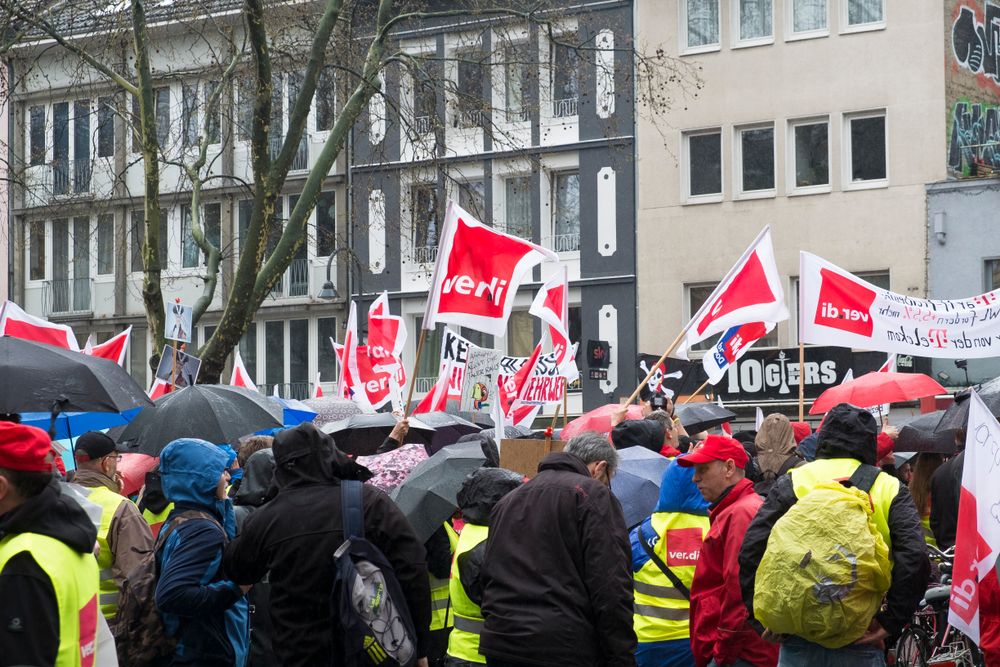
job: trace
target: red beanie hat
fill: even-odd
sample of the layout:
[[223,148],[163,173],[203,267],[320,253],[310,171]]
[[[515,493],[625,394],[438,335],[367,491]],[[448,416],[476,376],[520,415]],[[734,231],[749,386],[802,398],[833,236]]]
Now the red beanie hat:
[[800,443],[806,437],[812,433],[812,430],[810,426],[807,422],[793,421],[791,424],[796,444]]
[[0,422],[0,468],[28,472],[51,472],[53,464],[52,453],[52,443],[47,433],[39,428],[10,422]]

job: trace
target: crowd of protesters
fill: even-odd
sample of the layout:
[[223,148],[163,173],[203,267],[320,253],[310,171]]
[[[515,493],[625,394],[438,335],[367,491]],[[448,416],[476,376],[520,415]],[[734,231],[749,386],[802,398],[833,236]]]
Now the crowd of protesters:
[[[962,458],[925,454],[898,466],[891,453],[895,430],[881,427],[869,412],[843,403],[830,411],[816,432],[779,414],[767,415],[758,431],[688,435],[668,405],[629,421],[621,411],[609,435],[586,432],[543,460],[531,480],[498,467],[495,456],[464,481],[454,517],[423,541],[388,495],[365,483],[360,497],[363,537],[383,555],[397,582],[416,641],[406,665],[458,667],[579,666],[882,666],[893,641],[911,618],[931,579],[926,543],[947,549],[955,542]],[[371,475],[311,423],[247,440],[236,450],[190,437],[170,442],[135,500],[122,496],[114,441],[98,432],[77,439],[72,484],[54,469],[54,449],[44,430],[0,420],[0,666],[185,665],[209,667],[351,665],[336,605],[331,603],[339,579],[333,558],[347,538],[343,486]],[[795,584],[809,564],[784,562],[782,549],[798,526],[844,520],[832,513],[853,500],[844,489],[867,498],[868,510],[856,516],[872,528],[856,554],[843,554],[864,563],[854,589],[824,591],[854,612],[853,618],[807,628],[813,608],[794,615]],[[640,445],[669,458],[654,513],[630,527],[609,487],[619,465],[618,449]],[[984,582],[983,645],[988,661],[998,659],[997,590]],[[154,610],[166,643],[135,646],[136,609]],[[770,582],[775,567],[787,577],[785,597]],[[405,423],[381,449],[396,447],[406,434]],[[131,579],[149,571],[150,586]]]

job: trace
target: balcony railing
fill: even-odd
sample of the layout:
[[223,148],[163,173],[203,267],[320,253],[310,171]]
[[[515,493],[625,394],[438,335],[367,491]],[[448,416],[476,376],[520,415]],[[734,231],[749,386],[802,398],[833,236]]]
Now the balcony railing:
[[485,123],[485,115],[482,109],[460,109],[457,114],[456,121],[457,126],[465,128],[483,127]]
[[44,287],[44,306],[46,315],[62,315],[85,314],[92,312],[92,300],[93,280],[89,278],[71,278],[46,281]]
[[74,193],[86,193],[90,192],[91,186],[92,165],[90,159],[78,159],[73,161],[74,185]]
[[414,391],[418,393],[426,393],[434,389],[438,377],[417,377],[414,381]]
[[414,130],[417,135],[425,135],[430,133],[433,128],[433,120],[431,116],[418,116],[414,118]]
[[578,98],[576,97],[553,100],[553,117],[560,118],[568,117],[578,115]]
[[309,260],[305,258],[297,258],[292,260],[282,277],[272,288],[270,294],[271,298],[302,297],[310,294],[310,273]]
[[71,188],[73,193],[89,193],[91,185],[92,165],[89,159],[70,160],[62,158],[58,158],[52,161],[52,186],[54,195],[63,195],[70,194]]
[[438,246],[434,245],[435,246],[422,246],[413,248],[413,261],[416,263],[427,263],[427,264],[436,262],[438,250]]
[[270,396],[277,386],[278,395],[286,399],[304,400],[311,397],[310,386],[309,381],[303,382],[295,382],[257,385],[258,389],[264,394]]
[[[308,169],[308,143],[306,134],[303,133],[300,140],[299,145],[295,154],[290,167],[290,171],[299,171]],[[270,139],[270,153],[272,161],[276,159],[280,153],[284,141],[283,137],[272,137]]]
[[506,109],[506,120],[511,123],[516,122],[525,122],[529,120],[529,110],[526,108],[519,109]]
[[551,236],[545,239],[543,245],[548,248],[556,252],[577,252],[580,248],[580,232],[570,232]]

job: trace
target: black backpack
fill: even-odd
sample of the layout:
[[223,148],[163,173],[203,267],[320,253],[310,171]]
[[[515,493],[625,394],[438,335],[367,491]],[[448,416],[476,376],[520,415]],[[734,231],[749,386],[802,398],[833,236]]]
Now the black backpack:
[[416,634],[407,602],[391,565],[381,551],[364,537],[363,483],[353,480],[342,480],[341,485],[344,542],[333,555],[335,571],[331,599],[334,639],[334,654],[341,656],[344,667],[411,667],[418,660]]
[[122,584],[119,597],[119,608],[111,627],[115,640],[119,663],[124,667],[143,667],[159,664],[174,652],[178,639],[167,636],[161,616],[155,602],[155,594],[159,573],[156,556],[172,532],[185,522],[194,519],[206,519],[223,530],[217,519],[207,512],[196,510],[186,510],[174,516],[159,534],[153,549],[144,553],[141,560],[127,575]]

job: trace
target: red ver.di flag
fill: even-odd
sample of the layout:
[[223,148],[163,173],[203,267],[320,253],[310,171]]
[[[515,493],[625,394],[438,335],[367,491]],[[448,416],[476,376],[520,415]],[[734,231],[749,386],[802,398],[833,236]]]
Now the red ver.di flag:
[[504,336],[515,293],[526,271],[544,261],[559,261],[556,253],[525,240],[498,231],[477,221],[453,201],[449,201],[443,226],[423,324],[424,329],[433,330],[438,322],[449,323],[477,330],[494,336]]
[[131,326],[103,343],[93,345],[89,336],[83,352],[92,356],[108,359],[124,367],[131,335],[132,327]]
[[987,576],[996,577],[995,563],[1000,552],[1000,425],[976,392],[972,391],[969,399],[969,412],[956,536],[955,553],[948,622],[980,645],[980,585]]
[[730,365],[739,359],[755,342],[768,334],[775,327],[774,323],[755,322],[732,327],[722,335],[711,350],[707,351],[702,360],[703,367],[711,384],[715,385],[724,377]]
[[573,382],[580,376],[575,361],[575,349],[569,337],[568,302],[568,280],[567,269],[564,264],[556,273],[556,275],[541,287],[529,309],[529,313],[539,318],[548,325],[548,332],[560,370],[569,382]]
[[779,273],[776,265],[769,227],[766,226],[727,274],[687,325],[684,338],[676,350],[676,357],[685,358],[688,349],[715,334],[726,331],[735,326],[755,322],[768,322],[775,323],[786,320],[789,315],[785,302]]
[[368,316],[368,332],[367,349],[374,367],[388,366],[395,367],[401,363],[403,349],[407,339],[407,332],[402,317],[391,315],[389,309],[388,294],[384,291],[370,306]]

